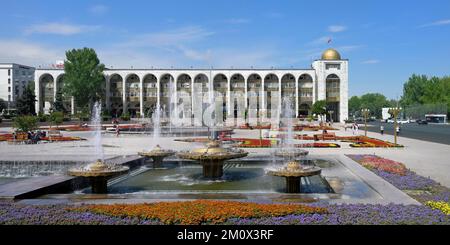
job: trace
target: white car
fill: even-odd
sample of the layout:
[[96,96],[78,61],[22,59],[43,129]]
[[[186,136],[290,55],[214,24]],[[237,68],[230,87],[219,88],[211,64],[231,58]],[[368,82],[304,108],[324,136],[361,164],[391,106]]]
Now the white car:
[[403,124],[410,123],[410,120],[408,119],[406,120],[399,120],[398,122],[399,124]]

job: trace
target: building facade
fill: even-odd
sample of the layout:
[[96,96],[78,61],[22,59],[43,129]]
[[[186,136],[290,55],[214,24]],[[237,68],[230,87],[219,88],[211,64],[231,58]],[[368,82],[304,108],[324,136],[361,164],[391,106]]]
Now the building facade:
[[12,63],[0,63],[0,99],[3,99],[7,103],[9,108],[14,108],[17,100],[22,94],[24,90],[29,83],[34,81],[35,77],[35,68],[23,65]]
[[[321,59],[314,61],[310,69],[172,69],[108,69],[104,71],[106,96],[103,102],[106,108],[113,115],[120,115],[125,111],[134,116],[148,115],[148,111],[152,110],[158,104],[164,107],[168,107],[170,96],[186,95],[192,99],[183,113],[191,114],[204,102],[196,100],[196,95],[200,92],[207,93],[213,89],[215,98],[222,97],[224,113],[230,116],[236,108],[232,108],[235,93],[245,96],[245,106],[249,105],[251,100],[257,101],[257,114],[264,118],[269,118],[271,109],[281,107],[281,101],[289,96],[295,116],[306,116],[310,114],[313,103],[319,100],[326,100],[328,110],[333,121],[345,121],[348,117],[348,60],[342,59],[337,51],[332,48],[324,52]],[[35,111],[48,112],[58,92],[64,85],[64,69],[37,69],[35,73],[37,103]],[[64,102],[69,111],[74,112],[74,100],[69,98],[64,98]],[[281,98],[274,104],[271,98],[275,96]]]

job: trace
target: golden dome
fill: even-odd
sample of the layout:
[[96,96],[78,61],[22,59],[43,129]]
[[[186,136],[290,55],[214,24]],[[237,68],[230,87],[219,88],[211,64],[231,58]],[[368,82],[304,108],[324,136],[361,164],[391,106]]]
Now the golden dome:
[[340,60],[341,58],[340,54],[339,53],[339,52],[334,49],[332,49],[330,48],[323,52],[322,56],[322,60]]

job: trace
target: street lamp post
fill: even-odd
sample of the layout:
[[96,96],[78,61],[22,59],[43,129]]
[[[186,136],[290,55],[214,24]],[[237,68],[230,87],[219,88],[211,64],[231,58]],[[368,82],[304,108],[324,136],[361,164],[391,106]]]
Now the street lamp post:
[[364,117],[365,125],[365,136],[367,136],[367,119],[369,115],[370,111],[370,110],[366,108],[367,109],[362,109],[361,111]]
[[401,110],[401,108],[397,106],[398,107],[391,108],[390,107],[389,112],[394,118],[394,142],[396,146],[397,144],[397,125],[398,127],[397,117]]

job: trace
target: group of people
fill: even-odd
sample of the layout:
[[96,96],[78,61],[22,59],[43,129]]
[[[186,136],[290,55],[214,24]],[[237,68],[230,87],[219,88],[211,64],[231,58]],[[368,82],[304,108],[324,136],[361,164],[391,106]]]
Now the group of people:
[[[395,129],[398,136],[400,133],[401,129],[400,125],[397,125]],[[380,127],[380,131],[381,135],[384,135],[384,127],[383,123]]]
[[113,127],[115,129],[116,137],[119,137],[120,133],[119,120],[116,118],[115,117],[112,121]]
[[[33,131],[28,131],[27,134],[27,141],[33,144],[35,144],[41,140],[43,140],[41,139],[47,136],[47,135],[46,131],[41,131],[39,130],[35,132]],[[13,133],[13,139],[16,140],[18,139],[17,135],[14,131]]]
[[357,123],[353,123],[351,127],[352,129],[352,134],[355,135],[355,134],[358,135],[359,129],[359,125]]

